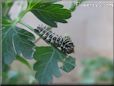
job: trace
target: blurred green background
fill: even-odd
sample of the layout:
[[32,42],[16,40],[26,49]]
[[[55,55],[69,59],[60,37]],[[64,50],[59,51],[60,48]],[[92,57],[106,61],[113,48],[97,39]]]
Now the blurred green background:
[[[93,59],[91,58],[86,59],[81,61],[80,71],[79,71],[73,75],[75,79],[74,79],[71,81],[76,83],[69,83],[72,84],[114,84],[114,76],[113,71],[114,73],[114,68],[113,61],[107,58],[107,57],[98,56]],[[34,71],[33,71],[28,67],[25,65],[20,63],[20,62],[17,61],[13,63],[12,66],[11,70],[8,71],[8,73],[3,73],[3,83],[6,84],[38,84],[38,81],[35,80],[34,75]],[[64,83],[64,80],[61,82],[63,82],[62,84],[67,84],[66,83],[66,82]],[[61,83],[56,83],[56,81],[54,82],[57,84],[61,84]],[[8,67],[6,65],[6,71]],[[71,78],[73,77],[68,77]],[[63,76],[62,78],[64,78]],[[14,65],[15,64],[17,65]]]

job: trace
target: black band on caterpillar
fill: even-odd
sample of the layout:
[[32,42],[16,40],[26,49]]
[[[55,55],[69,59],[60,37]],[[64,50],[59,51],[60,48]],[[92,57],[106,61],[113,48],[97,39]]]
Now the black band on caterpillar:
[[42,27],[38,26],[37,29],[34,29],[35,33],[36,33],[47,42],[51,44],[56,47],[61,49],[61,51],[67,54],[73,53],[74,51],[74,44],[73,43],[68,36],[62,37],[63,36],[59,36],[51,31],[49,31],[48,32],[47,27]]

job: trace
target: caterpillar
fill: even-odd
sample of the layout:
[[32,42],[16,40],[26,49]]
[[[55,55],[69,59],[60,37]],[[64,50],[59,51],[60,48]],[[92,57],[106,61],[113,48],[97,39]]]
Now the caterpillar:
[[52,44],[54,46],[59,49],[64,53],[66,54],[70,54],[74,52],[74,45],[70,38],[68,36],[64,36],[64,37],[58,35],[47,29],[49,28],[45,27],[47,26],[43,27],[38,26],[35,30],[34,28],[34,32],[39,35],[42,39],[48,43]]

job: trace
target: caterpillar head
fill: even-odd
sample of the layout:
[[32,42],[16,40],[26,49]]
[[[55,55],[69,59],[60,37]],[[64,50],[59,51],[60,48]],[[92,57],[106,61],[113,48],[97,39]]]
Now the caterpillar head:
[[75,52],[74,51],[74,45],[69,36],[65,36],[63,46],[64,44],[63,49],[63,51],[68,54]]
[[74,52],[74,44],[71,42],[69,42],[66,46],[66,53],[68,53],[69,54]]

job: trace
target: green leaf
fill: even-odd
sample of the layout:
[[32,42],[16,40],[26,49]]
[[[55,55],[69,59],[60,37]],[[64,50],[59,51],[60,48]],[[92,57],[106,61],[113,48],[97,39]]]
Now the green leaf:
[[72,12],[76,10],[75,9],[83,2],[87,0],[78,0],[75,2],[73,2],[70,8],[71,13]]
[[36,70],[37,71],[35,77],[36,75],[36,79],[38,79],[39,83],[44,84],[46,84],[52,80],[53,76],[53,75],[57,77],[59,77],[61,75],[58,65],[59,56],[58,52],[54,49],[50,47],[39,47],[37,48],[36,49],[36,53],[35,51],[34,57],[36,60],[37,61],[34,65],[34,70]]
[[79,5],[83,2],[87,0],[77,0],[77,5]]
[[61,0],[29,0],[28,3],[29,6],[27,7],[32,8],[37,5],[41,3],[52,3],[60,1]]
[[49,4],[46,3],[44,4],[40,4],[32,9],[31,10],[31,11],[35,16],[48,25],[53,27],[57,27],[57,22],[66,23],[67,23],[66,19],[69,19],[71,17],[71,13],[70,10],[66,9],[63,8],[63,5],[57,4],[51,4],[47,3]]
[[11,25],[3,27],[5,26],[3,26],[2,42],[3,46],[2,47],[3,51],[2,49],[3,53],[3,61],[5,64],[9,64],[12,63],[13,60],[16,59],[16,55],[21,55],[26,58],[30,58],[29,59],[33,57],[34,50],[34,46],[35,46],[33,42],[31,41],[34,40],[34,36],[29,32],[28,32],[25,30],[21,29],[17,27],[13,24]]
[[77,3],[72,3],[71,7],[70,8],[71,13],[72,12],[75,11],[77,5],[75,4]]
[[22,57],[18,55],[16,57],[17,60],[24,64],[29,68],[31,69],[31,66],[27,60]]
[[112,70],[108,70],[103,72],[97,77],[99,81],[100,80],[104,80],[102,81],[112,80],[114,77],[114,73],[113,75],[114,71]]
[[18,72],[10,70],[9,72],[8,70],[8,76],[6,82],[2,84],[17,84],[17,83],[21,77],[21,74]]
[[[113,77],[113,70],[114,66],[113,68],[113,62],[106,57],[99,56],[91,59],[85,59],[82,61],[83,67],[81,75],[82,79],[82,81],[89,83],[88,80],[89,82],[88,78],[90,78],[92,80],[94,76],[94,82],[95,80],[94,84],[95,82],[104,81],[111,81]],[[96,77],[96,74],[98,70],[99,72]]]
[[2,16],[6,17],[7,15],[8,17],[8,13],[13,3],[13,0],[6,0],[2,2]]
[[73,58],[70,56],[67,58],[66,58],[64,62],[62,67],[61,67],[65,72],[69,72],[75,68],[75,58]]
[[6,81],[8,78],[8,71],[10,70],[10,66],[5,64],[2,62],[2,83],[6,83]]
[[102,56],[98,57],[100,56],[97,57],[93,59],[84,59],[82,62],[82,63],[84,66],[89,68],[89,69],[94,71],[95,70],[99,68],[104,67],[109,68],[107,67],[112,67],[112,63],[114,63],[105,57],[100,57]]
[[[60,68],[58,65],[58,62],[60,62],[64,63],[64,67],[63,68],[65,67],[67,70],[65,71],[69,72],[75,67],[74,62],[75,64],[75,60],[70,56],[67,58],[68,57],[53,47],[37,47],[36,50],[35,54],[34,52],[34,57],[36,61],[35,65],[34,63],[34,68],[32,68],[36,71],[36,75],[35,76],[37,80],[38,80],[40,84],[46,84],[52,81],[53,77],[53,76],[58,77],[62,76],[61,75]],[[67,61],[70,60],[70,62]],[[64,60],[65,59],[67,60]]]
[[13,21],[12,21],[8,18],[6,17],[2,17],[2,21],[1,19],[2,23],[2,26],[3,30],[6,26],[6,28],[12,24],[10,23],[13,23]]

